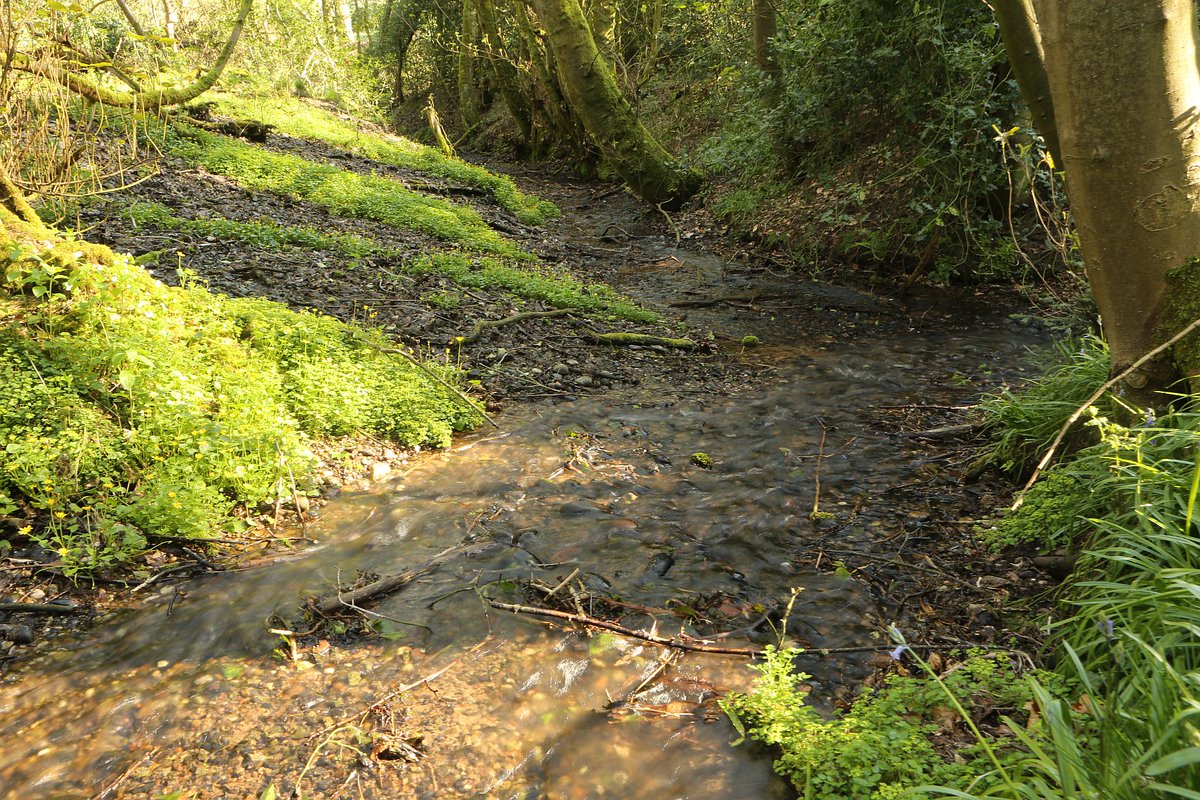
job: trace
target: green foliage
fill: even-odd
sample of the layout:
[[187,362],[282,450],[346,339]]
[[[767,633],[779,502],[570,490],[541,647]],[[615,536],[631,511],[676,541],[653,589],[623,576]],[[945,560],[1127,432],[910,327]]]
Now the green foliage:
[[[827,721],[806,703],[807,691],[802,684],[809,676],[792,671],[792,662],[799,650],[767,648],[762,663],[754,666],[759,675],[750,694],[729,696],[723,705],[754,738],[781,749],[774,768],[791,781],[806,800],[877,800],[901,797],[915,787],[936,783],[960,789],[997,783],[999,777],[990,774],[993,763],[980,743],[948,735],[963,722],[955,719],[955,704],[983,715],[997,709],[1010,716],[1023,713],[1032,691],[1005,661],[973,655],[936,681],[893,675],[879,692],[865,691],[846,713]],[[1003,764],[1018,758],[1016,739],[989,739],[989,745]],[[944,743],[967,741],[954,748],[953,757],[934,745],[939,736]]]
[[1017,544],[1034,544],[1044,553],[1065,545],[1071,545],[1078,536],[1088,528],[1086,519],[1101,510],[1099,499],[1093,496],[1093,484],[1082,475],[1068,469],[1053,469],[1044,474],[1025,496],[1024,502],[1016,511],[1007,514],[992,528],[979,530],[979,537],[991,550],[998,551]]
[[239,222],[222,218],[189,219],[175,215],[169,208],[159,203],[142,201],[131,204],[125,213],[136,224],[167,230],[183,231],[203,236],[212,236],[225,241],[239,241],[267,249],[277,249],[284,246],[293,246],[307,249],[340,251],[351,257],[359,257],[380,250],[378,246],[366,238],[350,234],[326,233],[310,227],[298,226],[283,226],[268,220],[253,222]]
[[[852,259],[876,268],[918,270],[934,281],[1020,277],[1027,263],[1013,244],[1007,218],[1010,195],[1009,174],[993,128],[1008,130],[1022,117],[1019,92],[1008,72],[997,29],[987,6],[962,0],[908,3],[850,0],[834,3],[788,2],[775,5],[780,27],[771,52],[780,69],[778,81],[767,78],[750,58],[745,44],[752,36],[744,22],[736,26],[715,18],[738,13],[719,3],[689,4],[674,13],[694,18],[669,22],[667,32],[691,50],[687,66],[673,63],[659,80],[693,96],[687,115],[691,127],[708,124],[714,131],[695,147],[699,162],[716,176],[713,209],[736,229],[811,259]],[[1017,203],[1024,201],[1025,173],[1014,174]],[[1021,140],[1035,140],[1028,131],[1020,131]],[[688,120],[677,124],[687,137]]]
[[[1193,410],[1174,411],[1156,421],[1152,416],[1130,427],[1093,408],[1089,423],[1099,439],[1043,478],[1050,481],[1039,494],[1030,493],[1025,505],[1033,505],[1048,529],[1059,526],[1059,535],[1068,536],[1084,514],[1093,531],[1063,599],[1069,614],[1053,627],[1058,673],[1080,683],[1086,701],[1070,705],[1034,688],[1048,735],[1043,743],[1027,744],[1027,754],[1012,768],[1013,782],[1002,790],[969,796],[1050,799],[1079,797],[1132,800],[1148,797],[1194,797],[1200,778],[1200,650],[1196,646],[1196,631],[1200,629],[1200,533],[1197,502],[1200,491],[1200,414]],[[1054,496],[1065,480],[1075,506]]]
[[[367,255],[378,255],[411,274],[435,273],[445,276],[466,287],[503,291],[525,299],[542,301],[559,308],[570,308],[637,321],[657,321],[657,315],[633,303],[603,284],[583,284],[567,274],[521,261],[509,261],[491,256],[471,257],[457,253],[441,253],[406,261],[407,256],[401,251],[379,245],[368,239],[350,234],[332,234],[305,227],[280,226],[270,222],[239,222],[223,219],[190,219],[178,216],[162,204],[138,202],[126,212],[135,223],[165,230],[176,230],[246,242],[267,249],[289,246],[337,251],[352,261]],[[460,302],[456,295],[429,295],[423,299],[431,305],[448,308]]]
[[503,206],[525,224],[540,225],[559,212],[552,203],[520,192],[510,178],[442,154],[440,150],[413,142],[407,138],[367,132],[358,124],[346,120],[328,111],[289,97],[249,97],[232,94],[216,94],[215,98],[221,111],[233,116],[256,119],[271,125],[281,133],[324,142],[384,164],[418,171],[486,190]]
[[145,548],[147,536],[158,534],[203,538],[234,522],[229,514],[237,503],[252,504],[292,491],[294,480],[304,492],[313,462],[307,437],[359,432],[388,438],[405,445],[446,445],[452,432],[477,423],[479,414],[410,363],[383,351],[382,337],[315,314],[293,312],[267,301],[223,299],[190,282],[176,289],[160,284],[125,257],[82,244],[39,252],[14,246],[6,255],[0,314],[0,390],[7,400],[0,410],[0,507],[6,515],[22,511],[30,536],[59,553],[67,573],[88,572],[127,560]]
[[532,258],[487,225],[473,209],[408,190],[398,181],[376,176],[365,176],[329,165],[315,163],[293,155],[272,153],[242,141],[176,125],[167,142],[171,153],[211,172],[229,177],[246,189],[293,196],[313,203],[335,214],[378,221],[401,229],[418,231],[469,249],[512,257]]
[[[1016,391],[1006,389],[984,398],[981,404],[994,441],[989,457],[993,464],[1006,471],[1018,474],[1027,472],[1048,447],[1069,418],[1108,378],[1110,366],[1107,345],[1098,337],[1088,336],[1081,341],[1067,340],[1057,344],[1044,360],[1045,370],[1042,375]],[[1118,409],[1110,395],[1102,398],[1097,405],[1103,413],[1114,414]]]
[[463,287],[501,289],[528,299],[539,300],[560,308],[576,308],[582,311],[605,314],[635,321],[653,322],[658,320],[658,316],[621,296],[608,286],[601,284],[581,284],[571,276],[545,267],[535,269],[525,263],[518,267],[495,257],[470,258],[458,253],[442,253],[419,259],[406,267],[413,273],[433,272],[447,276]]

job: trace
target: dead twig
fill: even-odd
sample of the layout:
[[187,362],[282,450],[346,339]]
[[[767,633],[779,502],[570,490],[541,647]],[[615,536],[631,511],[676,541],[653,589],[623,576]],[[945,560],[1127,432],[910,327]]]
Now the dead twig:
[[504,603],[485,597],[487,603],[494,608],[519,614],[543,617],[575,623],[610,631],[628,637],[664,647],[693,652],[756,657],[760,654],[757,650],[742,648],[728,648],[664,638],[634,630],[618,624],[594,618],[586,615],[520,605]]
[[530,311],[518,313],[498,320],[484,320],[477,322],[469,336],[455,337],[451,343],[459,347],[476,343],[481,337],[485,330],[496,328],[530,319],[558,317],[572,313],[572,309],[556,309],[545,311]]
[[416,579],[433,571],[452,558],[481,550],[494,544],[490,541],[485,544],[477,543],[453,546],[444,550],[413,569],[397,575],[383,577],[366,585],[347,592],[338,591],[331,597],[321,601],[311,598],[305,605],[316,614],[327,616],[346,606],[355,606],[372,599],[399,591]]

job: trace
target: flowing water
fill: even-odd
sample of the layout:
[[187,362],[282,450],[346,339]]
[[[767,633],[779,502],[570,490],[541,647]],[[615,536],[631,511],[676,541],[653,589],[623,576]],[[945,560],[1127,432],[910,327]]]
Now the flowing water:
[[[318,545],[244,571],[215,575],[170,589],[111,623],[24,666],[0,685],[0,796],[5,798],[112,797],[257,797],[273,784],[281,797],[701,798],[785,798],[789,792],[772,773],[769,755],[743,744],[712,700],[718,693],[749,686],[746,658],[691,653],[665,666],[661,649],[606,633],[587,635],[487,607],[481,593],[508,602],[529,602],[521,587],[533,578],[550,587],[576,575],[563,591],[606,596],[668,613],[627,613],[623,624],[671,636],[684,627],[711,634],[696,617],[720,618],[729,628],[750,628],[768,610],[777,621],[794,588],[801,589],[786,627],[790,637],[816,647],[873,645],[888,622],[886,608],[858,581],[798,558],[820,545],[869,552],[883,539],[903,559],[902,537],[923,535],[888,493],[930,470],[914,444],[882,430],[868,412],[879,405],[960,403],[978,389],[953,387],[983,370],[1009,370],[1034,336],[1000,317],[958,322],[948,313],[931,312],[920,326],[889,340],[787,342],[787,319],[763,320],[776,344],[740,355],[756,365],[756,384],[717,392],[658,385],[513,412],[501,418],[502,432],[482,431],[369,492],[338,498],[308,530]],[[279,633],[305,597],[351,581],[358,572],[393,575],[463,541],[477,545],[373,607],[375,637],[310,641]],[[804,660],[818,704],[868,673],[867,653]],[[767,624],[721,640],[725,646],[758,648],[776,638]],[[697,451],[712,457],[711,470],[692,462]]]

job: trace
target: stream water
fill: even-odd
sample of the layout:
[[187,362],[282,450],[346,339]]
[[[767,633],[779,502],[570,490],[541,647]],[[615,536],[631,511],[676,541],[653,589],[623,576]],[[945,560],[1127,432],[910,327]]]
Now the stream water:
[[[744,657],[688,654],[664,668],[661,649],[608,634],[588,635],[488,608],[478,592],[509,602],[528,602],[520,587],[532,579],[553,587],[566,578],[585,604],[587,591],[669,613],[626,615],[624,624],[673,636],[682,627],[711,634],[696,618],[719,619],[730,628],[746,628],[800,590],[786,631],[816,648],[880,644],[888,612],[862,583],[797,557],[821,545],[869,552],[885,539],[893,558],[904,559],[904,538],[922,536],[911,509],[896,507],[887,491],[931,469],[916,447],[876,425],[868,411],[881,405],[958,403],[978,392],[961,377],[1010,368],[1035,336],[1003,318],[930,311],[902,337],[789,341],[786,318],[768,320],[772,344],[738,356],[757,365],[757,384],[729,392],[692,391],[660,384],[502,415],[502,432],[483,430],[367,493],[340,497],[308,528],[318,545],[244,571],[215,575],[164,591],[138,608],[26,665],[0,683],[0,798],[134,797],[256,797],[273,785],[280,796],[368,798],[769,798],[790,796],[762,751],[728,744],[737,736],[712,700],[720,692],[747,688],[752,674]],[[478,546],[373,607],[375,637],[292,646],[296,638],[269,631],[296,617],[302,598],[351,581],[358,572],[392,575],[466,540]],[[819,704],[869,672],[865,654],[803,660]],[[758,648],[776,638],[768,624],[722,640],[726,646]],[[692,462],[697,451],[712,457],[711,470]]]

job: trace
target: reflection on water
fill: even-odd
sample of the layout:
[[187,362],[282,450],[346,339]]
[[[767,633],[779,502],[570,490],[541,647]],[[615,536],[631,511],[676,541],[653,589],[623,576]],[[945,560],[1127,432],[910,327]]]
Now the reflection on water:
[[[886,620],[861,583],[794,565],[795,554],[832,535],[840,548],[864,548],[898,522],[882,491],[907,481],[919,466],[890,436],[872,428],[862,410],[880,404],[945,402],[950,375],[979,364],[1010,364],[1019,348],[1003,324],[966,331],[924,333],[896,343],[756,350],[752,357],[769,366],[761,385],[732,395],[684,395],[662,386],[631,396],[593,398],[509,417],[502,435],[481,434],[454,452],[431,456],[377,492],[343,498],[326,508],[314,549],[249,571],[208,577],[169,592],[92,635],[29,665],[0,686],[0,783],[4,798],[86,797],[111,787],[105,797],[255,797],[273,783],[282,796],[297,789],[306,797],[763,798],[787,795],[763,754],[726,745],[735,735],[711,699],[726,688],[745,688],[750,673],[738,658],[690,655],[660,670],[661,651],[605,634],[590,637],[489,611],[474,589],[504,595],[510,582],[536,578],[553,585],[577,569],[586,586],[638,606],[683,608],[703,602],[752,617],[750,608],[780,608],[794,586],[803,589],[787,630],[801,640],[823,647],[871,644]],[[274,613],[293,618],[300,599],[363,572],[394,574],[466,539],[481,545],[376,606],[379,637],[351,646],[322,642],[296,653],[266,622]],[[865,675],[865,660],[850,657],[805,664],[819,688]],[[762,646],[770,632],[730,641],[734,646]],[[682,615],[658,620],[668,635],[685,624]],[[712,470],[693,464],[693,452],[711,456]],[[833,524],[812,521],[814,507],[833,515]],[[627,625],[651,624],[649,617],[630,616]]]

